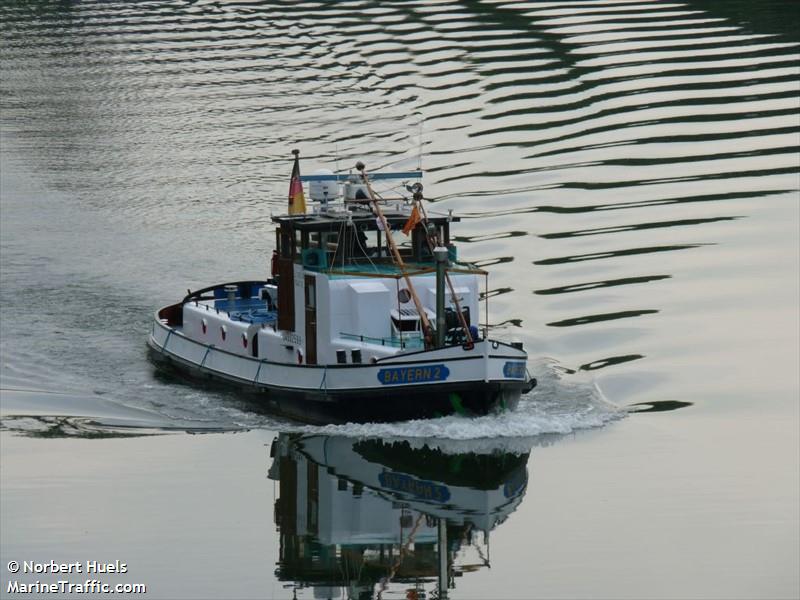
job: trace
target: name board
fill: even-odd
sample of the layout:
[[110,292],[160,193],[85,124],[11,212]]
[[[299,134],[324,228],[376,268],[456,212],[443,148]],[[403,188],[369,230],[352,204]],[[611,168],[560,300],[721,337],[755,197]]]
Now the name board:
[[449,377],[450,371],[444,364],[419,366],[384,368],[379,370],[377,376],[381,384],[388,385],[442,381],[446,380]]
[[503,368],[503,374],[505,378],[520,379],[524,379],[526,374],[526,363],[518,361],[507,361]]
[[281,331],[281,337],[283,342],[300,346],[302,344],[302,340],[301,336],[295,333],[287,331]]
[[447,502],[450,498],[451,494],[446,486],[423,480],[419,480],[406,474],[384,471],[378,477],[380,483],[382,487],[391,490],[412,495],[417,498],[442,503]]

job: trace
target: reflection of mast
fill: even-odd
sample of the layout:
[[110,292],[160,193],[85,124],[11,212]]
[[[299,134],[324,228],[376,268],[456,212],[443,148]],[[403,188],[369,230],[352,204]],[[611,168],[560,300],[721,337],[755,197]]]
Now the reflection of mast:
[[439,596],[440,599],[446,599],[449,579],[447,536],[446,520],[439,519],[438,526],[438,540],[439,562],[438,576]]
[[382,598],[382,594],[395,575],[402,562],[404,557],[407,552],[410,545],[413,542],[422,520],[425,515],[420,513],[410,533],[408,538],[401,548],[396,561],[392,566],[388,575],[382,579],[380,588],[376,597],[380,600]]

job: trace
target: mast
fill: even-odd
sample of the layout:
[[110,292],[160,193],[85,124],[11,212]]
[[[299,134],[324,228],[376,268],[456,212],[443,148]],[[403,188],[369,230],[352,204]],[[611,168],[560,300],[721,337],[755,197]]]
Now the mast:
[[367,189],[371,201],[377,215],[383,227],[389,247],[394,259],[404,278],[420,318],[423,329],[426,349],[433,346],[433,331],[422,304],[412,283],[411,279],[406,270],[405,265],[395,243],[388,223],[382,211],[375,195],[372,189],[363,163],[359,161],[356,165],[356,169],[360,172],[363,181]]
[[[451,279],[445,268],[444,275],[450,291],[452,300],[455,306],[458,319],[465,335],[466,344],[472,344],[473,340],[465,319],[463,315],[461,307]],[[434,248],[440,245],[443,241],[438,239],[438,233],[432,238],[429,232],[428,223],[428,218],[422,200],[421,187],[419,191],[414,193],[414,200],[421,211],[423,219],[423,225],[425,229],[426,240],[431,251],[434,252]]]

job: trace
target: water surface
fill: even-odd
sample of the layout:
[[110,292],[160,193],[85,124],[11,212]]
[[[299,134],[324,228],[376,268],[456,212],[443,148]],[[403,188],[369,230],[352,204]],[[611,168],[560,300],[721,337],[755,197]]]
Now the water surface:
[[[274,502],[306,488],[268,477],[271,441],[281,436],[328,436],[347,447],[368,435],[447,457],[524,457],[525,491],[503,520],[454,547],[453,565],[474,565],[452,580],[451,597],[796,597],[798,593],[798,449],[800,104],[797,10],[790,1],[425,2],[143,2],[0,2],[0,200],[2,403],[2,563],[23,558],[125,558],[156,597],[405,595],[410,588],[437,595],[436,542],[420,542],[418,574],[388,579],[393,562],[365,562],[377,571],[350,590],[344,576],[314,583],[310,573],[285,570],[286,524],[275,524]],[[364,427],[308,428],[278,420],[237,395],[189,386],[152,370],[143,345],[152,311],[191,290],[222,280],[264,277],[274,238],[270,216],[285,210],[292,147],[300,148],[304,169],[345,169],[363,159],[372,170],[423,168],[430,211],[459,213],[460,256],[489,269],[491,335],[525,342],[542,386],[524,399],[518,415]],[[382,535],[393,535],[395,517],[414,522],[459,521],[385,492],[351,476],[383,516]],[[305,539],[321,552],[352,556],[361,527],[333,519],[344,533],[331,545],[311,531]],[[413,480],[448,486],[452,458],[441,458],[439,473],[420,474],[379,462]]]

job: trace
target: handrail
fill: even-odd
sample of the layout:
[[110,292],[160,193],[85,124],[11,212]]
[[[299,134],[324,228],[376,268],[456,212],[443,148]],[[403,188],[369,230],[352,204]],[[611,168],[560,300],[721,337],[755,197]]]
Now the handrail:
[[366,336],[361,334],[355,334],[343,332],[339,332],[340,336],[345,339],[349,339],[366,343],[374,343],[378,345],[404,348],[408,346],[417,346],[418,344],[414,343],[414,340],[418,340],[423,347],[424,345],[424,341],[422,337],[417,338],[412,336],[407,336],[401,339],[397,339],[393,337],[387,338]]
[[[374,180],[401,179],[421,179],[423,175],[422,171],[410,171],[408,172],[377,172],[370,175],[370,178]],[[330,181],[345,182],[355,175],[349,174],[323,174],[301,175],[301,182],[320,181]]]
[[[387,278],[398,279],[405,277],[404,273],[397,272],[399,273],[368,271],[364,271],[334,270],[332,269],[325,272],[326,276],[331,274],[335,275],[365,277]],[[405,273],[409,275],[422,275],[435,273],[435,268],[425,268],[423,269],[407,270]]]
[[[331,269],[324,272],[325,275],[335,275],[365,277],[400,279],[406,276],[402,273],[392,273],[386,272],[382,273],[373,271],[352,271],[335,269]],[[488,275],[488,272],[477,268],[461,268],[447,267],[448,273],[463,274]],[[424,268],[405,270],[409,276],[420,275],[433,274],[437,271],[434,266],[429,268]]]
[[182,304],[186,303],[195,299],[199,299],[200,296],[206,292],[212,291],[219,288],[223,288],[227,285],[233,285],[240,286],[244,284],[257,284],[266,285],[275,282],[268,280],[243,280],[245,281],[229,282],[217,284],[200,289],[193,292],[190,290],[186,290],[189,292],[183,299],[181,303]]

